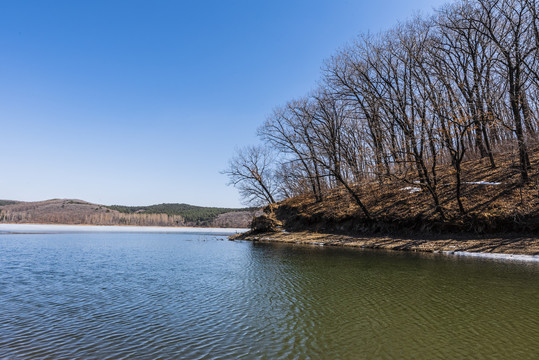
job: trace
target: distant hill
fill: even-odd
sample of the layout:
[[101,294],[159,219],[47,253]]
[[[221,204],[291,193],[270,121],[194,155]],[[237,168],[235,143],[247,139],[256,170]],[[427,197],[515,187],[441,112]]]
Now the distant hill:
[[119,205],[107,206],[76,199],[52,199],[47,201],[29,202],[6,200],[0,200],[0,223],[30,223],[63,224],[117,225],[160,226],[188,226],[211,227],[248,227],[256,209],[240,209],[205,207],[196,206],[185,204],[163,204],[147,206],[123,206]]
[[221,214],[232,213],[250,212],[256,209],[250,208],[239,209],[229,208],[205,207],[197,206],[181,203],[163,203],[163,204],[144,206],[125,206],[117,205],[107,206],[109,209],[118,211],[127,214],[157,214],[178,215],[184,218],[186,222],[191,223],[197,226],[211,226],[212,222],[218,218]]

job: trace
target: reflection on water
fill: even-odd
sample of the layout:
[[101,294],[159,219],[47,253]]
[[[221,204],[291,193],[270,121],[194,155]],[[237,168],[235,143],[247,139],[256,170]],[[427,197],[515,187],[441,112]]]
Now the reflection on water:
[[0,358],[168,358],[194,359],[267,358],[501,358],[538,359],[537,340],[539,336],[539,268],[538,264],[510,263],[446,257],[442,255],[425,255],[226,241],[225,237],[199,234],[176,234],[67,233],[63,234],[0,235]]

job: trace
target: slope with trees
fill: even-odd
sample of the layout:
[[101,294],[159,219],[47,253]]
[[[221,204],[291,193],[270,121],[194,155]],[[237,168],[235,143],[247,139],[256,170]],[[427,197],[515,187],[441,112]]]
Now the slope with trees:
[[9,223],[75,224],[108,225],[157,226],[190,226],[213,227],[247,227],[254,214],[254,209],[234,209],[194,206],[186,204],[163,204],[148,206],[133,207],[125,206],[107,206],[74,199],[52,199],[47,201],[29,202],[1,200],[0,205],[0,222]]
[[[255,147],[260,154],[272,150],[271,162],[265,161],[263,174],[258,163],[238,152],[227,172],[247,202],[256,199],[270,204],[280,200],[290,204],[299,199],[312,210],[317,206],[321,208],[337,196],[342,199],[338,206],[358,209],[347,215],[364,224],[380,222],[382,218],[406,216],[392,211],[399,208],[402,199],[395,194],[412,191],[414,195],[409,207],[422,210],[407,212],[409,216],[419,216],[423,222],[455,224],[482,215],[529,220],[538,213],[537,152],[539,146],[539,41],[537,3],[532,0],[460,0],[438,9],[433,16],[414,18],[380,34],[360,36],[326,61],[318,87],[305,97],[290,101],[273,112],[258,130],[263,144]],[[496,182],[488,182],[488,178],[499,178]],[[263,187],[264,196],[258,196]]]

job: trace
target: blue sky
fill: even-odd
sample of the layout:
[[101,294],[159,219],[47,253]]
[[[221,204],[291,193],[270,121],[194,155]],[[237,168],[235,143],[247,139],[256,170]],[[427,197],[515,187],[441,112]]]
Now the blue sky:
[[257,142],[256,130],[273,108],[310,91],[319,79],[322,62],[361,33],[382,31],[418,12],[427,14],[446,1],[409,0],[354,1],[350,0],[304,1],[234,1],[46,1],[2,0],[0,8],[0,198],[30,201],[54,198],[75,198],[106,204],[145,205],[167,202],[183,202],[197,205],[241,207],[237,190],[226,185],[228,179],[221,173],[236,147]]

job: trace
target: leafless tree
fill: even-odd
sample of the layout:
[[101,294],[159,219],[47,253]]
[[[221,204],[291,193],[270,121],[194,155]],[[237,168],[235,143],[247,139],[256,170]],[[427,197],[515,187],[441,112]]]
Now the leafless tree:
[[316,155],[316,149],[314,148],[312,136],[312,122],[305,112],[308,101],[307,99],[301,99],[287,103],[283,108],[276,109],[259,130],[258,132],[261,137],[270,144],[278,149],[286,155],[286,161],[298,163],[301,167],[306,178],[317,201],[321,201],[323,197],[323,192],[322,175],[318,163],[315,159]]
[[238,188],[241,195],[245,202],[249,204],[271,204],[275,203],[279,192],[279,186],[275,175],[273,154],[268,148],[261,146],[250,146],[238,150],[236,154],[230,161],[227,169],[222,172],[228,176],[230,181],[229,184]]
[[320,91],[312,96],[312,101],[306,113],[313,124],[313,136],[315,145],[318,150],[315,159],[320,165],[330,173],[336,184],[342,185],[352,197],[356,203],[361,209],[366,218],[371,218],[370,214],[368,210],[357,191],[353,189],[353,183],[349,180],[354,178],[350,175],[351,164],[347,160],[353,158],[352,154],[357,155],[354,151],[350,151],[350,149],[358,149],[349,147],[354,143],[344,143],[344,130],[348,129],[347,125],[352,119],[344,102],[323,91]]
[[526,64],[535,63],[532,59],[536,54],[535,42],[531,42],[529,36],[534,23],[529,7],[525,6],[525,0],[482,0],[475,3],[477,10],[470,19],[474,25],[474,29],[486,37],[497,50],[497,58],[500,70],[506,76],[508,97],[513,120],[513,130],[515,134],[519,151],[520,169],[522,182],[527,182],[529,178],[528,171],[530,165],[523,124],[523,120],[530,125],[529,112],[525,104],[526,94],[525,84],[529,75]]
[[[245,196],[272,202],[281,195],[286,197],[309,193],[321,202],[329,189],[340,187],[346,189],[368,219],[371,215],[357,185],[367,182],[393,182],[414,184],[430,195],[434,211],[444,220],[445,216],[446,189],[453,191],[461,214],[467,212],[462,200],[463,166],[464,159],[486,159],[492,168],[497,166],[494,154],[510,144],[518,149],[522,185],[528,180],[530,164],[528,151],[529,141],[539,141],[539,23],[536,0],[459,0],[443,7],[432,17],[416,17],[381,34],[361,36],[325,62],[322,80],[316,90],[303,98],[290,101],[274,111],[260,128],[258,133],[262,140],[277,153],[276,164],[270,166],[260,149],[240,152],[232,162],[228,172]],[[453,167],[452,188],[439,175],[440,165]]]

